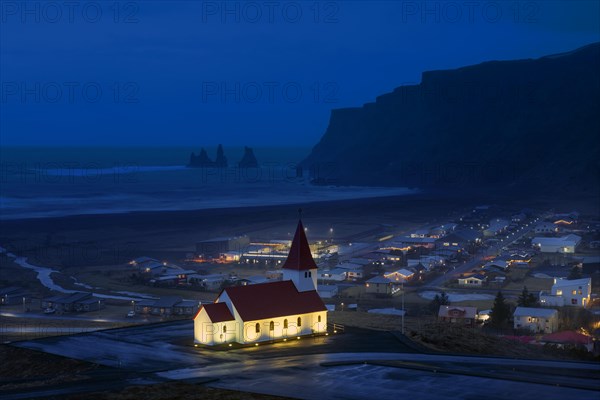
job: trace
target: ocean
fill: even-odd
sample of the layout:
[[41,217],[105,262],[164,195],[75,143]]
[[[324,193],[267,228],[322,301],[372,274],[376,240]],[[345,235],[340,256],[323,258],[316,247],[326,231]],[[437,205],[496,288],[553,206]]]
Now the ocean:
[[[309,148],[255,148],[254,153],[260,164],[260,168],[241,168],[237,166],[244,152],[243,147],[224,147],[225,155],[228,159],[229,168],[186,168],[192,150],[197,154],[201,148],[183,147],[0,147],[0,219],[40,218],[84,214],[106,214],[145,211],[185,210],[306,203],[320,201],[403,195],[414,193],[411,189],[403,188],[319,186],[312,185],[306,171],[303,177],[297,177],[296,168],[299,162],[309,154]],[[206,147],[209,157],[215,158],[217,148]]]

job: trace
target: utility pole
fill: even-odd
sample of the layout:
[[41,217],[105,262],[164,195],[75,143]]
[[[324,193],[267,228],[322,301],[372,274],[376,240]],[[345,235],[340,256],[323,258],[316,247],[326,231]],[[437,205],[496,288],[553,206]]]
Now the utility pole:
[[404,281],[402,281],[402,287],[401,285],[402,291],[402,329],[401,329],[403,336],[405,332],[404,323],[405,316],[404,299]]

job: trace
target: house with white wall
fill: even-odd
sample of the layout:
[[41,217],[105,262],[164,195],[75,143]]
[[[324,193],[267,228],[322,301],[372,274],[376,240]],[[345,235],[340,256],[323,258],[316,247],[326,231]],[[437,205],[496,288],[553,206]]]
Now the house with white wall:
[[544,292],[540,292],[539,299],[542,306],[564,306],[585,307],[589,305],[591,297],[591,278],[586,278],[573,280],[569,280],[560,278],[555,278],[550,293]]
[[544,253],[575,253],[576,248],[581,241],[581,237],[573,234],[570,234],[565,236],[559,237],[534,237],[532,240],[532,246],[538,249]]
[[287,258],[282,268],[283,272],[282,281],[243,286],[229,287],[222,290],[213,303],[202,306],[194,319],[194,344],[216,345],[234,342],[242,344],[258,344],[263,342],[301,338],[302,336],[325,333],[327,328],[327,309],[317,291],[317,266],[313,259],[302,222],[300,220]]
[[550,333],[555,332],[558,328],[558,311],[554,309],[544,308],[517,307],[513,313],[514,322],[514,329],[527,329],[534,333]]
[[484,275],[480,274],[475,274],[467,276],[460,278],[458,278],[458,284],[462,286],[473,287],[481,287],[486,280],[488,278]]
[[398,282],[405,282],[413,278],[414,276],[414,272],[406,269],[400,269],[395,271],[384,273],[384,277],[392,280]]

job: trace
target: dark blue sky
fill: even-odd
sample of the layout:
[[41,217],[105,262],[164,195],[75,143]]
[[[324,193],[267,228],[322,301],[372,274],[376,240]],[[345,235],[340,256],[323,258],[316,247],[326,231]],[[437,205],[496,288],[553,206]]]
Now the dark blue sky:
[[381,1],[295,1],[251,2],[173,1],[119,1],[73,2],[71,7],[62,2],[0,0],[0,145],[30,144],[39,145],[237,145],[314,145],[325,131],[331,108],[359,106],[400,85],[419,82],[424,70],[453,68],[485,61],[536,57],[570,50],[600,39],[598,1]]

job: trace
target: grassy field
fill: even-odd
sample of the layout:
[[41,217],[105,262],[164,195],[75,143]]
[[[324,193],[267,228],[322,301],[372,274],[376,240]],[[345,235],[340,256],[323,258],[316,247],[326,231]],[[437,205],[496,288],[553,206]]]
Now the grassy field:
[[[225,389],[212,388],[196,384],[181,382],[171,382],[167,383],[143,386],[136,386],[130,387],[120,390],[85,394],[85,398],[89,400],[137,400],[141,399],[152,400],[174,400],[178,399],[187,400],[197,399],[216,400],[267,400],[286,399],[282,397],[229,390]],[[68,400],[81,400],[81,395],[65,397]]]
[[[112,375],[119,376],[119,371],[96,364],[76,360],[28,349],[19,348],[0,344],[0,398],[3,391],[24,391],[28,389],[39,389],[72,383],[94,383],[94,376],[100,375]],[[222,389],[210,388],[202,385],[178,382],[171,382],[160,384],[141,386],[135,386],[109,391],[71,395],[59,395],[53,398],[60,399],[78,400],[83,398],[94,400],[131,400],[146,399],[150,400],[203,399],[224,399],[257,400],[282,399],[282,397],[263,395]]]
[[0,385],[0,391],[27,388],[40,387],[55,384],[80,381],[88,379],[87,374],[102,368],[98,365],[71,359],[46,353],[4,345],[0,345]]

